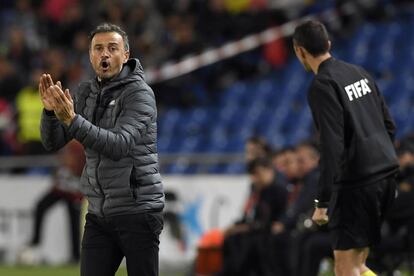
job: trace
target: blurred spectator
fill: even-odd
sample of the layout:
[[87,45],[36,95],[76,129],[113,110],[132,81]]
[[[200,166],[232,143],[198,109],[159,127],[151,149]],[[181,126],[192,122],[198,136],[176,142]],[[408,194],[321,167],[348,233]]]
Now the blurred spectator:
[[263,49],[264,55],[265,58],[268,63],[277,68],[281,68],[285,65],[286,65],[288,57],[288,51],[285,39],[284,38],[280,38],[264,45]]
[[16,139],[15,135],[16,127],[14,120],[14,113],[11,106],[8,102],[1,98],[0,99],[0,155],[10,155],[16,152],[17,146]]
[[33,71],[32,72],[30,78],[30,84],[18,92],[16,99],[16,109],[18,118],[17,123],[18,130],[17,135],[18,141],[22,147],[21,154],[41,154],[45,152],[41,142],[39,124],[43,108],[38,90],[38,84],[42,71],[38,69]]
[[304,142],[297,146],[296,151],[298,162],[298,176],[300,176],[301,180],[298,185],[300,185],[298,194],[295,200],[290,204],[286,214],[282,217],[280,221],[273,223],[272,230],[273,234],[279,234],[285,231],[289,231],[293,229],[298,225],[299,221],[309,217],[314,207],[314,203],[313,201],[317,193],[319,177],[319,170],[318,166],[319,162],[319,152],[316,146],[312,143],[308,142]]
[[[241,0],[236,1],[218,0],[201,0],[197,1],[179,0],[167,1],[163,0],[153,1],[146,0],[136,1],[125,0],[121,1],[110,1],[46,0],[40,1],[19,0],[2,3],[1,29],[4,33],[0,37],[0,53],[7,56],[4,66],[0,63],[0,87],[3,98],[12,102],[15,94],[20,88],[20,81],[9,81],[17,78],[15,71],[30,75],[33,68],[44,67],[47,71],[63,81],[69,80],[69,87],[79,79],[90,68],[84,54],[85,30],[89,30],[95,25],[103,21],[108,21],[125,27],[131,34],[131,53],[139,56],[144,66],[153,67],[172,60],[176,61],[199,52],[209,47],[221,45],[227,41],[241,38],[249,34],[263,30],[268,27],[285,21],[285,17],[277,15],[264,3]],[[266,59],[272,64],[278,66],[284,63],[286,55],[283,43],[279,40],[266,46],[263,55],[261,49],[226,60],[173,80],[155,86],[160,105],[174,105],[184,107],[190,107],[214,103],[217,99],[215,93],[226,86],[231,80],[251,78],[268,67],[262,65]]]
[[[64,12],[63,16],[59,22],[56,26],[56,30],[50,34],[52,44],[67,47],[72,44],[76,34],[79,30],[85,30],[89,25],[85,22],[86,18],[84,17],[83,10],[81,5],[75,1],[73,1],[68,6]],[[50,29],[53,30],[53,28]]]
[[297,155],[294,148],[290,147],[287,147],[280,150],[276,153],[273,155],[272,162],[275,168],[285,176],[289,181],[289,182],[293,183],[297,182],[298,179],[300,175],[299,176],[299,171]]
[[[129,13],[126,23],[127,28],[131,34],[129,38],[131,42],[130,47],[131,55],[140,58],[141,62],[144,67],[158,65],[166,58],[167,52],[170,50],[169,45],[164,44],[167,39],[167,33],[164,26],[164,23],[158,11],[153,6],[152,1],[146,4],[139,2],[134,4]],[[163,45],[165,47],[159,47],[159,45]]]
[[[8,35],[8,30],[15,28],[21,29],[24,34],[25,47],[27,47],[31,50],[37,50],[41,47],[42,43],[42,39],[39,33],[39,29],[38,29],[40,20],[37,16],[34,6],[35,1],[25,0],[17,0],[13,2],[14,6],[14,9],[8,9],[3,15],[1,21],[0,29],[4,35]],[[1,42],[8,44],[10,42],[4,37],[4,41]]]
[[391,222],[392,227],[398,228],[406,224],[407,220],[414,219],[414,142],[411,137],[406,137],[408,138],[403,139],[397,149],[397,151],[400,167],[400,171],[397,177],[398,185],[398,195],[388,218],[389,221],[393,221]]
[[117,1],[109,0],[111,1],[105,1],[104,4],[104,10],[103,17],[104,21],[120,26],[123,26],[123,17],[125,13],[125,7],[124,5],[120,5]]
[[22,83],[20,78],[15,69],[11,63],[6,57],[0,54],[0,85],[1,97],[5,100],[10,101],[8,102],[13,103],[18,91],[22,88]]
[[414,251],[414,144],[411,136],[407,136],[399,144],[397,148],[397,152],[400,165],[400,171],[397,178],[398,184],[397,188],[398,194],[390,211],[386,219],[386,223],[382,232],[383,236],[381,243],[373,251],[373,255],[370,261],[379,272],[386,272],[391,275],[404,261],[407,261],[406,256],[407,252],[411,252],[408,257],[410,258],[410,254]]
[[248,139],[245,145],[245,160],[248,162],[252,161],[259,158],[268,158],[271,152],[271,148],[270,146],[264,138],[256,136],[253,136]]
[[243,218],[237,223],[229,228],[225,232],[225,239],[223,247],[223,269],[221,275],[225,276],[238,275],[273,275],[270,242],[270,231],[272,222],[279,220],[282,214],[285,212],[287,200],[287,192],[285,188],[277,184],[276,174],[270,161],[266,158],[260,158],[249,162],[248,167],[249,175],[253,184],[252,190],[244,209]]
[[[317,193],[319,174],[318,166],[319,158],[319,154],[318,150],[314,144],[309,142],[303,142],[295,150],[298,162],[298,170],[297,174],[300,180],[290,192],[293,196],[289,197],[294,199],[288,206],[286,213],[277,221],[273,222],[272,227],[274,255],[276,265],[280,275],[298,275],[295,271],[299,264],[289,267],[289,256],[295,256],[301,253],[295,251],[298,246],[293,239],[306,228],[306,222],[313,211],[314,207],[313,199]],[[298,260],[296,257],[294,260]]]
[[44,0],[43,3],[42,7],[43,15],[47,17],[49,21],[53,24],[61,22],[64,20],[66,10],[72,6],[70,5],[76,4],[77,0]]
[[191,16],[185,15],[185,16],[176,14],[178,15],[172,15],[167,18],[168,25],[173,36],[174,46],[170,54],[167,59],[176,61],[181,59],[185,57],[190,54],[197,54],[202,50],[202,45],[197,37],[194,29],[195,19]]
[[48,73],[52,75],[57,79],[61,80],[62,82],[66,83],[67,79],[67,74],[66,76],[68,66],[66,65],[70,64],[70,61],[66,60],[66,56],[64,51],[60,48],[55,47],[57,48],[51,48],[46,51],[43,52],[43,58],[45,70]]
[[[224,2],[223,0],[206,0],[204,6],[200,9],[199,16],[200,20],[198,20],[196,27],[198,32],[202,35],[204,40],[209,41],[213,45],[221,44],[230,34],[232,28],[231,24],[230,17],[225,9]],[[209,24],[204,23],[209,21]]]
[[250,0],[224,0],[224,7],[231,13],[236,13],[245,12],[249,9],[250,5]]
[[68,60],[66,66],[66,80],[67,86],[70,91],[77,91],[79,83],[83,82],[88,80],[92,72],[91,66],[90,65],[88,52],[89,46],[89,42],[88,35],[85,31],[79,30],[75,35],[72,46],[74,50],[67,53]]
[[85,158],[82,145],[76,141],[72,141],[63,148],[59,154],[60,164],[57,168],[53,176],[53,184],[50,190],[37,202],[35,210],[32,237],[29,246],[22,251],[17,258],[24,264],[29,261],[40,261],[39,250],[39,246],[41,242],[43,225],[46,212],[58,202],[63,201],[66,205],[69,216],[69,224],[71,236],[71,251],[70,262],[78,262],[80,255],[80,215],[83,195],[80,192],[80,178],[85,162]]
[[14,65],[16,69],[20,72],[27,72],[31,67],[31,52],[26,43],[25,34],[21,28],[16,26],[12,26],[9,30],[7,57]]

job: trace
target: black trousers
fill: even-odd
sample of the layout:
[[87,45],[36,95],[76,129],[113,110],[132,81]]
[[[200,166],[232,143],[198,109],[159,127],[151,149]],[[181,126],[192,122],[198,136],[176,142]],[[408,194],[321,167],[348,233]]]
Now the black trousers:
[[124,256],[129,276],[158,276],[158,266],[159,236],[163,227],[163,217],[161,212],[156,213],[149,213],[125,215],[106,217],[101,217],[91,214],[87,214],[81,252],[81,276],[114,276]]
[[267,233],[245,232],[247,233],[241,233],[228,236],[224,241],[223,248],[223,266],[220,276],[271,276],[275,275],[272,269],[272,262],[274,261],[269,259],[274,256],[270,253],[273,251],[271,236]]
[[41,236],[45,213],[57,202],[62,201],[66,204],[69,216],[70,221],[71,235],[72,252],[71,261],[75,262],[79,261],[80,253],[80,218],[81,202],[73,201],[57,193],[50,191],[42,197],[36,206],[35,215],[34,226],[34,230],[31,242],[31,246],[35,246],[39,244],[41,240]]

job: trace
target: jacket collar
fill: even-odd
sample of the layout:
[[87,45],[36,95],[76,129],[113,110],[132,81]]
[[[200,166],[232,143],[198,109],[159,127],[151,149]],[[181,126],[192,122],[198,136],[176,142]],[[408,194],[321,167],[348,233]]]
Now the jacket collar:
[[117,86],[123,84],[140,79],[144,78],[143,74],[143,70],[141,65],[138,59],[130,59],[124,64],[120,73],[112,79],[108,80],[99,81],[97,77],[93,78],[91,85],[93,92],[98,92],[103,89],[106,90]]
[[335,58],[331,57],[329,57],[329,58],[320,63],[319,67],[318,68],[318,73],[322,71],[326,68],[330,66],[329,65],[334,63],[335,62]]

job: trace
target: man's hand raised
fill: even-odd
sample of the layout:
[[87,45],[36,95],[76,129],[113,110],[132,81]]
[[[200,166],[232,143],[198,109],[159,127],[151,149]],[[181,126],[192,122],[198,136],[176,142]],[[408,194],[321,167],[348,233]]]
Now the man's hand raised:
[[42,103],[45,109],[49,111],[53,111],[54,110],[53,105],[53,97],[47,93],[47,89],[51,86],[53,85],[53,81],[50,75],[48,74],[42,74],[39,81],[39,91]]
[[60,121],[69,126],[75,116],[73,100],[68,89],[63,91],[61,83],[58,81],[56,85],[52,85],[46,90],[46,94],[51,98],[51,105],[54,111],[56,116]]

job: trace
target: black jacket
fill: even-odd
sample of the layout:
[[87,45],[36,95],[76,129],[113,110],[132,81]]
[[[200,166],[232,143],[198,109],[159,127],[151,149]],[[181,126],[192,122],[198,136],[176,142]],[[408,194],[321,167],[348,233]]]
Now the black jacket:
[[302,187],[295,201],[291,204],[287,210],[286,214],[282,217],[281,221],[287,229],[294,229],[299,221],[303,218],[307,218],[314,207],[314,200],[317,194],[318,188],[318,183],[320,176],[319,170],[320,169],[316,168],[311,171],[303,178],[303,182]]
[[120,74],[112,80],[102,85],[95,79],[82,83],[74,98],[76,116],[68,128],[53,115],[51,116],[44,112],[41,123],[41,131],[42,141],[46,149],[51,150],[59,149],[72,139],[76,139],[84,146],[86,155],[86,165],[81,176],[81,189],[88,199],[88,212],[100,216],[120,215],[162,210],[164,206],[164,198],[163,187],[159,170],[156,140],[157,136],[157,113],[154,93],[144,80],[142,67],[137,59],[130,59],[124,66]]
[[252,209],[250,210],[245,210],[242,220],[238,223],[246,223],[251,225],[253,229],[268,230],[270,229],[272,222],[279,220],[281,216],[285,213],[287,205],[288,196],[288,192],[286,187],[277,184],[276,177],[273,183],[259,191],[257,191],[253,188],[250,195],[249,200],[253,200]]
[[371,76],[361,68],[330,57],[319,65],[318,72],[310,87],[308,99],[316,127],[319,133],[321,154],[320,165],[321,174],[318,192],[318,199],[323,202],[329,201],[331,188],[336,189],[358,187],[370,184],[396,173],[398,169],[398,163],[392,140],[395,133],[395,126],[384,100]]

